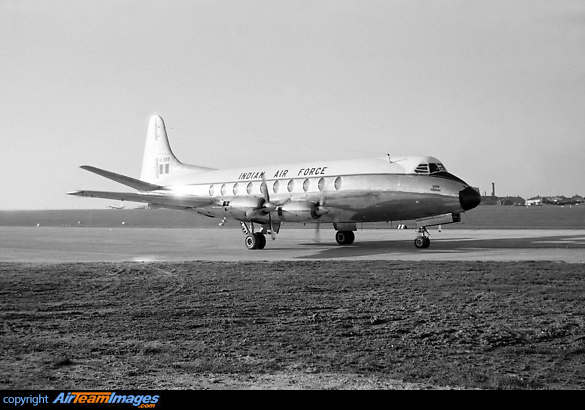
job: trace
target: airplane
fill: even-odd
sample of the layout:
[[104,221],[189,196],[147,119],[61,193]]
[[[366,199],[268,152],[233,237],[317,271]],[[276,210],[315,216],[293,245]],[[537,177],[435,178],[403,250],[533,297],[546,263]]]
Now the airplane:
[[417,248],[424,249],[431,245],[427,227],[461,222],[461,214],[478,206],[481,200],[479,192],[458,177],[450,173],[438,159],[430,156],[412,156],[330,161],[315,161],[291,164],[263,165],[253,162],[247,167],[219,170],[180,162],[171,150],[164,121],[159,115],[152,115],[149,121],[140,178],[138,179],[87,165],[81,168],[132,188],[138,192],[118,192],[85,190],[68,192],[69,195],[146,203],[152,208],[165,208],[190,211],[213,218],[230,219],[239,221],[245,237],[245,245],[248,250],[265,249],[267,233],[274,240],[283,223],[315,223],[317,231],[323,223],[332,223],[336,231],[335,238],[338,245],[351,245],[354,241],[358,223],[409,220],[416,220],[418,231],[414,243]]

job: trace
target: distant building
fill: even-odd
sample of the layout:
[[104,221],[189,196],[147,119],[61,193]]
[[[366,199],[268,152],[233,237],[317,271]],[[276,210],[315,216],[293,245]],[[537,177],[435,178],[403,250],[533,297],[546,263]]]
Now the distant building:
[[575,195],[570,198],[561,195],[557,196],[546,197],[536,196],[526,200],[518,196],[512,196],[500,197],[493,195],[496,192],[492,191],[492,196],[483,195],[482,198],[481,205],[499,205],[532,206],[555,205],[570,205],[585,204],[585,198],[579,195]]
[[[492,190],[490,196],[485,190],[481,196],[481,201],[480,205],[500,205],[531,206],[554,205],[570,205],[585,204],[585,197],[579,195],[575,195],[569,198],[562,195],[546,197],[543,197],[539,195],[530,198],[526,200],[518,196],[510,196],[502,197],[496,196],[495,183],[492,183]],[[481,190],[477,187],[473,188],[481,194]]]
[[524,206],[526,201],[522,198],[518,196],[510,196],[506,197],[502,197],[497,200],[497,205],[507,205]]
[[574,205],[579,204],[584,202],[584,198],[578,195],[576,195],[570,198],[560,195],[562,196],[556,196],[546,197],[542,198],[542,204],[561,205]]
[[545,199],[545,203],[556,205],[563,204],[565,200],[565,198],[560,196],[553,196],[551,197],[546,197]]
[[480,205],[496,205],[498,200],[498,198],[496,197],[486,196],[482,196]]
[[532,198],[525,201],[525,206],[541,206],[543,205],[542,198],[540,197],[534,197],[536,198]]

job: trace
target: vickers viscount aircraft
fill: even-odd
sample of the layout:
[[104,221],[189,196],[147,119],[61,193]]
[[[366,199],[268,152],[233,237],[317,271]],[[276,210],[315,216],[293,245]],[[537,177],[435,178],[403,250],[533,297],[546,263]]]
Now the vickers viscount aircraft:
[[80,166],[84,169],[132,188],[138,192],[74,191],[70,195],[147,203],[151,207],[166,208],[191,211],[213,218],[232,218],[240,222],[245,236],[245,244],[248,249],[264,249],[267,233],[274,239],[283,222],[304,223],[315,223],[317,228],[324,223],[332,223],[336,231],[335,239],[339,245],[353,244],[358,223],[391,221],[416,220],[418,233],[414,243],[417,248],[427,248],[430,244],[429,234],[426,228],[430,226],[460,222],[461,214],[477,206],[481,199],[480,194],[461,179],[450,173],[438,159],[428,156],[419,156],[314,162],[265,166],[254,163],[247,167],[221,170],[186,164],[179,161],[171,150],[164,123],[160,115],[150,117],[140,179],[133,178],[91,166]]

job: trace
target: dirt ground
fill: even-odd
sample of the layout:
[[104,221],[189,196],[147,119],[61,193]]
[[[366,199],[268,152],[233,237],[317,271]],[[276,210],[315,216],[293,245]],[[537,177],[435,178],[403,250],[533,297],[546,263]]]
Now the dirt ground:
[[0,389],[435,389],[585,389],[585,274],[583,265],[552,262],[366,262],[312,261],[308,262],[270,262],[98,263],[32,264],[0,263]]

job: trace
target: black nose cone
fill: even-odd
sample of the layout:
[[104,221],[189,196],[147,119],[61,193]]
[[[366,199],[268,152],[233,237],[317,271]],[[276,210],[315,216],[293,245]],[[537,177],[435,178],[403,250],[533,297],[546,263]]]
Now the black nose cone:
[[481,200],[481,195],[473,188],[468,186],[468,187],[464,189],[459,192],[459,198],[462,209],[466,211],[474,208],[480,204]]

